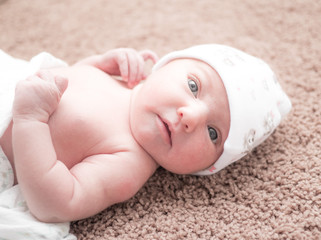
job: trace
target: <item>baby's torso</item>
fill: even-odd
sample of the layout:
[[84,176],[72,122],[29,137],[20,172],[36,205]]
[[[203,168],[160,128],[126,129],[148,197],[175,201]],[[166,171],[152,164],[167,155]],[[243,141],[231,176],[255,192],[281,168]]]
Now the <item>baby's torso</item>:
[[68,87],[62,98],[58,108],[51,117],[49,123],[54,146],[56,150],[58,159],[62,161],[69,167],[77,163],[88,156],[101,153],[114,153],[119,151],[127,144],[134,140],[131,136],[129,121],[129,113],[131,90],[127,89],[122,83],[113,79],[108,75],[97,69],[89,66],[77,66],[79,67],[63,68],[52,70],[52,73],[62,75],[69,79]]
[[49,70],[54,74],[65,76],[69,79],[68,87],[61,99],[59,106],[50,118],[48,123],[50,128],[53,144],[57,154],[57,158],[63,162],[69,168],[80,162],[87,157],[98,154],[111,154],[119,152],[130,151],[134,150],[139,152],[143,151],[133,138],[131,134],[129,119],[129,110],[130,106],[131,90],[125,87],[124,83],[116,81],[102,71],[90,66],[75,66],[73,67],[59,68]]

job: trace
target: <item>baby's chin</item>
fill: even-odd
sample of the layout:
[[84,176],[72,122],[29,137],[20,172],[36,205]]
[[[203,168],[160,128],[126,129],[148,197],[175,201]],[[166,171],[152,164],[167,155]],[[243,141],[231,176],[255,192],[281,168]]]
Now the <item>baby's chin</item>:
[[159,166],[168,171],[175,174],[182,175],[192,175],[196,174],[196,173],[204,170],[208,168],[196,167],[198,168],[186,168],[186,166],[178,167],[167,166],[163,166],[159,164],[158,164]]

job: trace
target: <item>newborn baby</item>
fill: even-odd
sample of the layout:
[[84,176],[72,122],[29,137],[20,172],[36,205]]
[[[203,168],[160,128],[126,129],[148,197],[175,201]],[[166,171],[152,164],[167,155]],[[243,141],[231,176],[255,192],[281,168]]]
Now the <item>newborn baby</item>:
[[[291,109],[291,103],[279,85],[274,74],[268,65],[261,60],[233,48],[221,45],[210,44],[197,46],[168,54],[158,61],[149,77],[144,75],[144,61],[150,59],[156,62],[157,56],[151,51],[137,52],[131,49],[117,49],[85,59],[70,67],[46,53],[36,57],[28,63],[12,58],[6,62],[13,70],[6,75],[16,75],[13,86],[7,92],[12,92],[13,105],[6,103],[6,109],[12,109],[12,114],[1,114],[0,145],[3,152],[1,161],[10,162],[22,192],[31,211],[39,220],[49,222],[64,222],[89,217],[116,203],[124,201],[132,197],[160,166],[174,173],[185,174],[207,175],[217,172],[245,155],[267,138]],[[115,80],[114,75],[122,76],[122,81]],[[2,59],[11,58],[2,52]],[[37,73],[27,77],[27,75],[41,69]],[[19,71],[18,66],[23,66],[24,70]],[[5,85],[1,75],[0,84]]]

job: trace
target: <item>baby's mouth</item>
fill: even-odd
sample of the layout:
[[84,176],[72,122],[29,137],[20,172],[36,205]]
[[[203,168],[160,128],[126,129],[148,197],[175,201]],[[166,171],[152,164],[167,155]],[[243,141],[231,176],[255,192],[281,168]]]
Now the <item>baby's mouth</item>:
[[170,143],[172,146],[171,132],[168,126],[168,124],[163,121],[163,122],[165,126],[170,139]]
[[171,124],[166,122],[158,115],[157,116],[157,117],[161,132],[162,132],[163,137],[166,143],[167,142],[171,147],[172,145],[172,135],[169,124]]

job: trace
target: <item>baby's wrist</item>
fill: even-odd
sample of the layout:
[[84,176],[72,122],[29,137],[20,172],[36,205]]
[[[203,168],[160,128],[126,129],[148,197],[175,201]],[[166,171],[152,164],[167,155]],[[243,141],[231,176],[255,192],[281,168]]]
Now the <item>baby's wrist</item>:
[[14,124],[23,123],[31,123],[38,122],[47,124],[49,119],[49,116],[44,115],[46,114],[41,115],[27,114],[14,114],[13,117],[13,122]]

